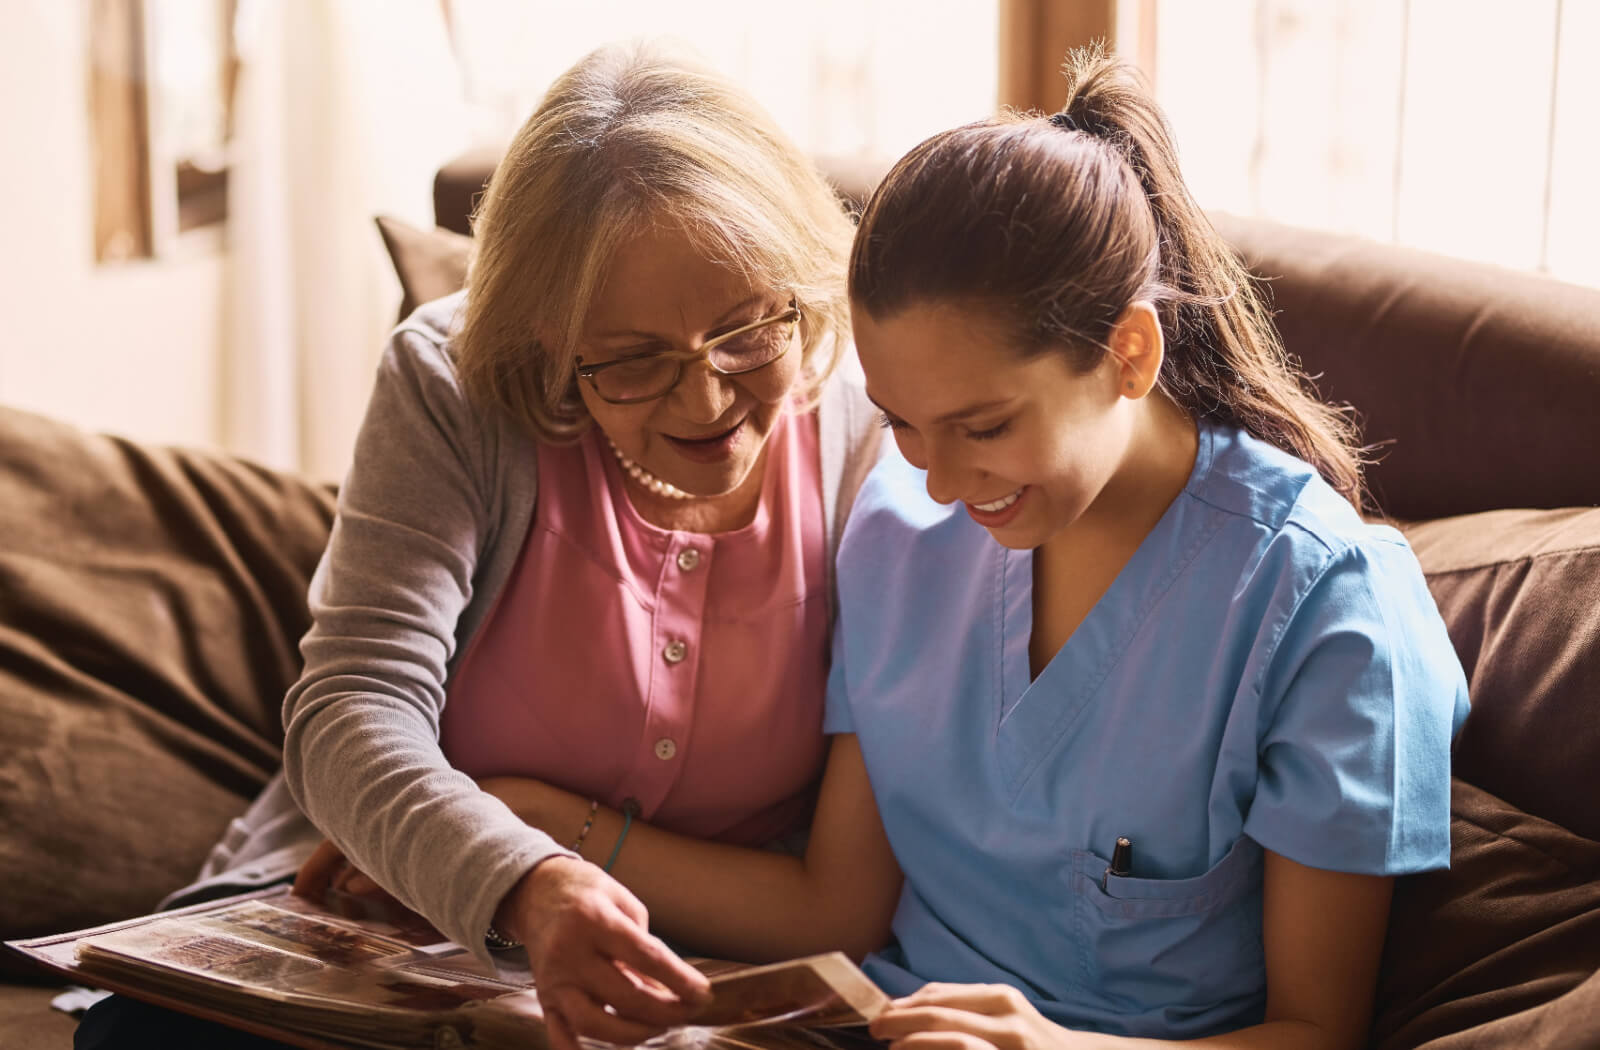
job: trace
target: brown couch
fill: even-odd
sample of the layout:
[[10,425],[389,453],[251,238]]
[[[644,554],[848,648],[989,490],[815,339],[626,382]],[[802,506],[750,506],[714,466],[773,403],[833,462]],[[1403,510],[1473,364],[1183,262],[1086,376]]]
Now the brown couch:
[[[1356,404],[1381,457],[1369,476],[1386,513],[1404,522],[1470,677],[1474,706],[1456,750],[1452,870],[1399,881],[1372,1042],[1376,1048],[1600,1047],[1600,617],[1600,292],[1368,243],[1219,216],[1219,228],[1271,284],[1283,337],[1330,398]],[[298,667],[295,644],[307,621],[303,594],[331,521],[331,491],[215,454],[146,447],[0,408],[0,849],[0,940],[63,930],[145,911],[196,871],[207,849],[271,773],[282,740],[276,706]],[[73,1021],[47,1008],[54,990],[10,958],[0,960],[0,1045],[11,1050],[69,1047]],[[384,231],[410,294],[427,298],[461,280],[464,242],[389,224]],[[466,213],[493,157],[476,156],[442,172],[436,197],[441,224],[466,231]],[[864,180],[844,174],[840,188],[858,199]]]

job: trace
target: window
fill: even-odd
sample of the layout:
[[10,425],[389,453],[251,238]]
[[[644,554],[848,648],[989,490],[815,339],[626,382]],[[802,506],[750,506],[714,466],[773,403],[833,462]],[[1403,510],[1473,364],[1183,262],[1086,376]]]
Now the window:
[[1569,0],[1531,0],[1513,5],[1485,0],[1213,0],[1203,5],[1180,0],[1156,0],[1154,78],[1158,98],[1173,121],[1191,187],[1206,207],[1367,236],[1600,285],[1600,260],[1590,246],[1600,228],[1600,205],[1590,187],[1600,184],[1600,146],[1591,132],[1600,125],[1600,68],[1588,60],[1600,42],[1600,5]]

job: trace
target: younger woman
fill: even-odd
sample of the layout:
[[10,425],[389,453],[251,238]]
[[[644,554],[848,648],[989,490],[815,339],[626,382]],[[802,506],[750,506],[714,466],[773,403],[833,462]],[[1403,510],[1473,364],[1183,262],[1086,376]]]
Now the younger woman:
[[[850,262],[854,327],[868,386],[904,456],[886,459],[864,486],[842,544],[827,726],[835,736],[808,854],[801,860],[688,842],[603,812],[590,837],[668,934],[707,950],[754,957],[874,945],[898,888],[890,946],[867,959],[868,972],[899,1000],[872,1028],[899,1046],[1106,1046],[1131,1035],[1232,1047],[1356,1047],[1364,1044],[1394,876],[1448,863],[1449,745],[1466,711],[1465,679],[1411,552],[1395,530],[1363,523],[1359,460],[1346,419],[1311,396],[1287,360],[1251,282],[1185,190],[1163,118],[1124,65],[1081,53],[1062,113],[989,119],[930,138],[894,167],[865,212]],[[525,782],[502,787],[515,811],[568,834],[590,806]]]

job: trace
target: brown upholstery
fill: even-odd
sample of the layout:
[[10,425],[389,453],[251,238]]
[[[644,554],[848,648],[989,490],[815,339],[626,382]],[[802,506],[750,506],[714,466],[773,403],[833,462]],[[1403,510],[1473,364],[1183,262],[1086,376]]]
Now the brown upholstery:
[[1600,507],[1543,511],[1504,510],[1420,523],[1405,528],[1469,679],[1472,711],[1456,743],[1453,772],[1521,809],[1600,842]]
[[1457,779],[1452,798],[1452,868],[1398,880],[1375,1011],[1374,1050],[1480,1050],[1486,1048],[1570,1050],[1600,1046],[1600,973],[1595,972],[1600,945],[1600,844],[1528,815],[1482,790]]
[[1388,442],[1368,478],[1381,506],[1391,515],[1409,521],[1499,508],[1585,506],[1600,503],[1600,292],[1496,267],[1456,260],[1358,239],[1217,214],[1216,227],[1242,254],[1254,272],[1268,278],[1284,344],[1318,380],[1323,397],[1358,407],[1368,443]]
[[479,198],[501,155],[502,150],[491,148],[473,150],[454,159],[436,173],[433,189],[436,224],[445,229],[464,235],[471,235],[471,220],[476,211]]
[[281,698],[300,670],[297,642],[309,623],[305,594],[332,520],[332,492],[224,456],[146,447],[0,407],[0,725],[0,940],[88,926],[150,910],[166,893],[191,880],[227,823],[258,792],[279,762]]

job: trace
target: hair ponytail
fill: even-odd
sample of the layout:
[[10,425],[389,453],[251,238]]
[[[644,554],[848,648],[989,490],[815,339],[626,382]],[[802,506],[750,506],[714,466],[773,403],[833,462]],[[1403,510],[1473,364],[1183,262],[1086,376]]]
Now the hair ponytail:
[[890,171],[864,211],[850,262],[851,296],[870,313],[882,317],[921,300],[968,302],[1009,323],[1024,353],[1063,351],[1082,369],[1094,368],[1115,320],[1131,301],[1155,303],[1168,346],[1159,381],[1169,396],[1193,416],[1231,423],[1305,460],[1358,509],[1367,509],[1356,427],[1346,410],[1323,403],[1285,352],[1254,279],[1213,228],[1183,182],[1169,125],[1134,70],[1097,47],[1072,51],[1063,66],[1069,89],[1063,110],[1048,119],[1011,113],[942,133],[919,145]]

